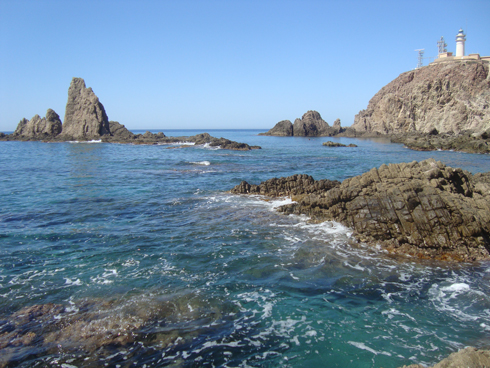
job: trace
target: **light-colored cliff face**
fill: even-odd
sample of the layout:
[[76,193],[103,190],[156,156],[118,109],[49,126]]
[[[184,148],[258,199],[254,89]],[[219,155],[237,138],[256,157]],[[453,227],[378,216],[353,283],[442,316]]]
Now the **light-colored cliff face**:
[[366,110],[362,110],[355,117],[353,128],[361,132],[398,133],[414,131],[426,133],[435,129],[440,133],[458,133],[465,130],[472,130],[480,132],[490,129],[490,84],[489,63],[484,61],[470,61],[435,64],[404,73],[384,87],[371,99]]

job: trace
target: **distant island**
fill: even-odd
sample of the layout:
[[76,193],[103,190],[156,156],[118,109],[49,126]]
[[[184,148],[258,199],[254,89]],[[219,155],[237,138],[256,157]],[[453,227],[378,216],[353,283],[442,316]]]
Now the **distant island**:
[[0,141],[36,141],[53,142],[76,141],[86,141],[99,140],[103,142],[142,144],[166,144],[186,142],[197,144],[206,144],[232,150],[243,150],[260,149],[261,147],[236,142],[223,138],[215,138],[206,133],[188,137],[167,137],[161,132],[155,134],[148,131],[143,134],[133,134],[123,125],[115,121],[110,121],[102,104],[91,88],[87,88],[85,82],[82,78],[73,78],[68,91],[68,100],[66,106],[64,122],[62,123],[58,114],[53,109],[48,109],[45,117],[35,116],[30,120],[23,118],[19,123],[15,131],[11,134],[0,133]]

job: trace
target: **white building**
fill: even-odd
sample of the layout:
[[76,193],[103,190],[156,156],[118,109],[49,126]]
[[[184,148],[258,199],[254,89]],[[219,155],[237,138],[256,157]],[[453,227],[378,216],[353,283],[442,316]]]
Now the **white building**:
[[456,37],[456,54],[454,57],[452,52],[447,52],[439,53],[437,58],[433,63],[447,62],[452,61],[460,61],[475,60],[479,60],[490,61],[490,56],[481,56],[476,53],[465,56],[465,46],[466,36],[464,33],[463,29],[460,29]]

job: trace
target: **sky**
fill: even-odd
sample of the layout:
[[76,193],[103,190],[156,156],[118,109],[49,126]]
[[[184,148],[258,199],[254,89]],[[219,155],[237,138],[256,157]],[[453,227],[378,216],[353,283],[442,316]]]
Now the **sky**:
[[417,49],[425,49],[425,57],[437,56],[437,41],[444,36],[450,52],[455,52],[455,37],[461,27],[466,33],[466,53],[490,54],[490,0],[443,1],[429,0],[342,0],[159,0],[0,0],[0,131],[13,131],[22,118],[30,119],[36,114],[44,117],[48,108],[52,108],[64,119],[68,88],[73,77],[81,77],[100,99],[110,120],[118,121],[130,129],[271,129],[278,121],[298,119],[309,110],[317,110],[330,125],[339,117],[343,126],[351,126],[358,111],[366,108],[370,99],[385,85],[402,73],[417,67]]

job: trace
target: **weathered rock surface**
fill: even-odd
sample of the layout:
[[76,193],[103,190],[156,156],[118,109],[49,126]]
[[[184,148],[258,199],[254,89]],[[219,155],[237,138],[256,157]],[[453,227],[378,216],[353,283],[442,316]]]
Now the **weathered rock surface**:
[[[392,253],[414,256],[420,258],[463,261],[490,259],[490,173],[473,175],[460,169],[454,169],[432,159],[419,162],[383,165],[378,169],[374,168],[365,174],[344,180],[340,185],[325,188],[310,179],[305,183],[297,180],[298,176],[270,180],[256,187],[244,182],[232,189],[232,193],[241,194],[253,193],[271,196],[284,195],[294,195],[297,203],[280,207],[279,211],[290,214],[306,214],[316,221],[332,220],[337,221],[353,229],[355,237],[360,241],[373,245],[378,245]],[[321,189],[311,190],[315,185],[319,185]],[[293,192],[289,187],[298,188]]]
[[490,128],[490,86],[489,65],[487,61],[474,61],[432,64],[415,70],[403,73],[394,80],[382,88],[369,102],[367,109],[359,112],[356,116],[352,128],[360,132],[376,132],[384,134],[409,132],[414,131],[427,133],[434,129],[441,133],[457,133],[467,130],[471,130],[480,133]]
[[490,153],[490,136],[486,131],[482,134],[477,134],[470,132],[465,132],[458,134],[422,134],[414,132],[397,135],[390,136],[391,141],[395,143],[402,143],[407,147],[414,150],[426,151],[437,150],[451,150],[472,153]]
[[346,145],[338,142],[327,141],[322,143],[323,146],[332,147],[357,147],[357,145],[353,144]]
[[47,109],[46,117],[42,118],[37,114],[29,121],[25,118],[21,120],[16,129],[12,135],[18,139],[27,140],[34,139],[32,140],[48,139],[56,137],[62,131],[62,124],[58,114],[53,109]]
[[[460,352],[453,353],[448,357],[444,359],[440,362],[429,368],[481,368],[490,367],[490,350],[479,350],[473,347],[469,347],[458,351]],[[412,364],[412,365],[400,367],[403,368],[424,368],[424,366],[417,364]]]
[[110,135],[109,121],[103,105],[101,103],[91,88],[86,88],[85,81],[80,78],[73,78],[68,91],[68,100],[66,106],[64,122],[62,131],[62,135],[68,139],[76,140],[97,139],[104,135]]
[[318,112],[310,110],[303,115],[301,119],[296,119],[293,124],[288,120],[284,120],[279,122],[271,129],[267,132],[258,134],[260,135],[275,136],[294,136],[307,137],[330,136],[337,134],[341,131],[340,122],[339,118],[336,121],[337,125],[335,127],[331,127],[323,120]]

